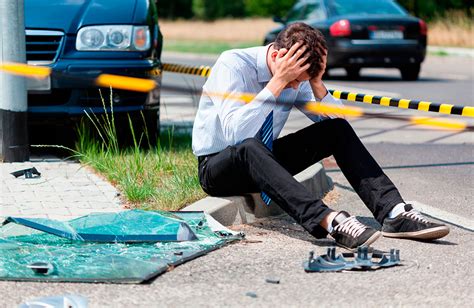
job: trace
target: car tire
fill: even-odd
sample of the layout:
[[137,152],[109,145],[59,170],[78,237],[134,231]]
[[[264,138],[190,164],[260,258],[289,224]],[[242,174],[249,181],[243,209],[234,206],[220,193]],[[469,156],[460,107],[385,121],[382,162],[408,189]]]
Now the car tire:
[[351,79],[358,79],[360,76],[360,72],[361,68],[357,68],[352,67],[348,68],[345,68],[346,73],[348,78]]
[[408,81],[414,81],[418,79],[421,68],[421,65],[419,64],[415,64],[410,66],[400,68],[401,75],[403,80]]

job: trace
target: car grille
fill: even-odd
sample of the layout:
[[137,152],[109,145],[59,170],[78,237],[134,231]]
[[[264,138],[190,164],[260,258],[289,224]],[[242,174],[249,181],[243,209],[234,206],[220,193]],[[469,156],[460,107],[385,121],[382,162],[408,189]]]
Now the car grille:
[[34,64],[45,65],[50,64],[55,62],[58,56],[64,37],[64,33],[59,31],[31,30],[26,30],[26,57],[29,64]]

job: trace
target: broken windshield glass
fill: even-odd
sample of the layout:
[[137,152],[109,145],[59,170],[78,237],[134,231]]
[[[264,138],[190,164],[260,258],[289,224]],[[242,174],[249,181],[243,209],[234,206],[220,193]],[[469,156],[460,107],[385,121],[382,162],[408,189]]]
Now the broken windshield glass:
[[[6,223],[0,228],[0,280],[54,281],[132,283],[141,283],[147,281],[168,270],[169,267],[181,264],[238,239],[242,236],[227,229],[202,212],[181,212],[173,213],[131,210],[115,215],[92,214],[64,223],[52,220],[25,219],[21,220],[8,218]],[[141,240],[106,242],[84,240],[83,234],[102,235],[113,235],[120,239],[129,239],[133,236],[155,236],[155,238],[167,238],[162,235],[170,234],[169,230],[180,231],[175,227],[171,228],[166,224],[170,221],[175,222],[184,223],[194,235],[196,239],[177,241],[157,240],[153,242]],[[54,234],[49,228],[69,236]],[[39,225],[31,226],[32,222]]]

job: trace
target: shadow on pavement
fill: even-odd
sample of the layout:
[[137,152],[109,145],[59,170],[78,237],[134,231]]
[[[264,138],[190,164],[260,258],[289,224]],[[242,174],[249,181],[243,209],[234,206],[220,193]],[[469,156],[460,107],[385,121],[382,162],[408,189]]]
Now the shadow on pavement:
[[[335,242],[329,235],[327,238],[317,239],[311,235],[293,220],[290,216],[282,215],[282,216],[260,219],[259,221],[249,224],[254,227],[270,231],[278,232],[284,235],[298,240],[305,241],[320,247],[326,247],[335,246]],[[428,241],[404,239],[397,239],[397,240],[418,242],[438,246],[456,246],[459,244],[454,242],[441,239],[441,240]],[[378,230],[381,230],[381,226],[373,217],[363,216],[357,216],[357,219],[362,223]]]
[[435,240],[433,241],[415,240],[413,241],[420,242],[430,244],[444,246],[456,246],[459,244],[457,243],[456,243],[444,240]]
[[[281,216],[261,219],[258,221],[250,224],[251,226],[262,229],[270,231],[278,232],[284,235],[298,240],[305,241],[320,247],[330,247],[336,245],[334,240],[330,237],[325,238],[321,239],[317,239],[309,233],[302,227],[295,222],[291,217],[286,215]],[[378,223],[374,218],[357,216],[358,219],[365,224],[375,228],[380,229],[380,225]]]

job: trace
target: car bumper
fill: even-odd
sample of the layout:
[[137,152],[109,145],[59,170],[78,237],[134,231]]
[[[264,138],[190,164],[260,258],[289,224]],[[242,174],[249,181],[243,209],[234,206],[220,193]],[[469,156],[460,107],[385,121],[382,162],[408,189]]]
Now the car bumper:
[[405,65],[421,63],[424,59],[426,54],[426,46],[416,40],[395,40],[391,41],[369,40],[342,40],[335,42],[329,42],[328,68],[339,67],[400,67]]
[[[51,66],[54,72],[60,73],[51,75],[50,89],[28,90],[28,110],[30,114],[47,114],[82,115],[86,112],[103,113],[110,108],[110,90],[106,88],[101,89],[102,99],[97,86],[93,85],[91,81],[99,75],[104,73],[145,78],[152,78],[161,84],[161,63],[157,61],[141,60],[59,60]],[[146,106],[148,93],[119,90],[112,90],[113,111],[117,113],[136,111],[147,109],[159,109],[157,102]],[[67,78],[62,78],[61,75],[67,75]]]

